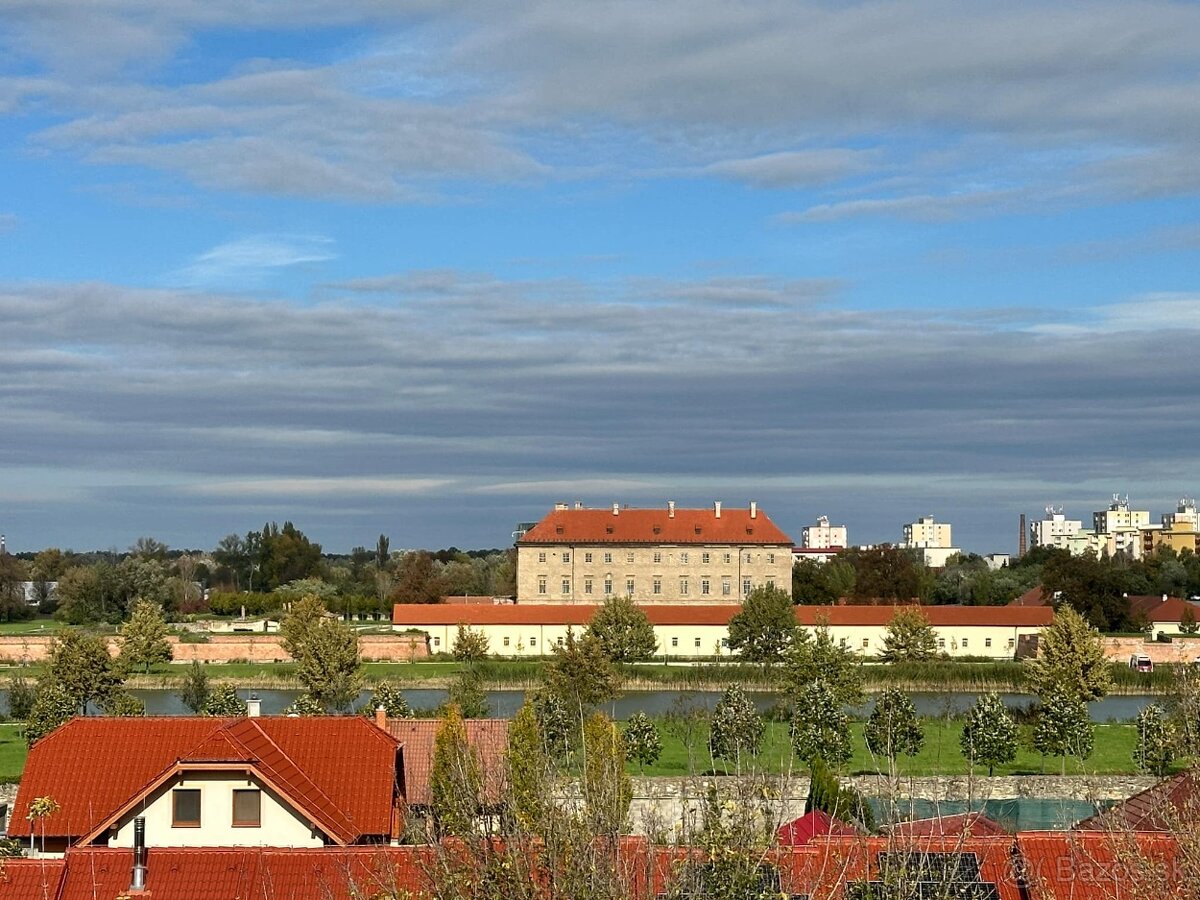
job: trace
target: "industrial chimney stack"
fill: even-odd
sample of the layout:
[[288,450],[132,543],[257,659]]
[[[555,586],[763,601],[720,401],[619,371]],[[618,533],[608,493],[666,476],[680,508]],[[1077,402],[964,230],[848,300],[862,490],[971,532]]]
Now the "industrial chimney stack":
[[1028,529],[1027,531],[1026,514],[1020,514],[1019,527],[1020,531],[1019,535],[1018,552],[1018,557],[1023,557],[1027,551]]

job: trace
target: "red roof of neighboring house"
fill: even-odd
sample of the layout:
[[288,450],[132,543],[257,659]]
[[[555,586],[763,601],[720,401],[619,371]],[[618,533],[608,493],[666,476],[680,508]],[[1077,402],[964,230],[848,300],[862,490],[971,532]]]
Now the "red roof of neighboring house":
[[970,812],[901,822],[888,827],[887,831],[894,835],[959,837],[963,836],[982,837],[1003,836],[1010,833],[996,822],[979,812]]
[[1184,599],[1169,596],[1164,599],[1161,595],[1129,595],[1128,599],[1131,615],[1135,619],[1141,619],[1147,623],[1158,622],[1167,622],[1176,623],[1180,622],[1185,611],[1190,610],[1195,618],[1200,619],[1195,606]]
[[1193,769],[1168,778],[1096,815],[1082,821],[1075,826],[1075,830],[1092,831],[1108,831],[1171,832],[1178,831],[1183,823],[1196,821],[1200,812],[1200,773]]
[[[429,782],[437,732],[443,720],[437,719],[420,719],[388,718],[387,732],[400,743],[403,766],[403,797],[409,805],[428,805],[433,801]],[[508,740],[508,719],[466,719],[464,723],[468,743],[475,751],[484,775],[484,800],[493,804],[500,802],[504,784],[505,768],[504,763]]]
[[620,508],[617,515],[610,509],[555,509],[517,540],[519,545],[536,545],[613,543],[626,544],[787,545],[789,552],[794,542],[760,510],[753,519],[748,509],[724,507],[718,518],[713,508],[695,509],[676,509],[672,518],[667,508],[643,509]]
[[[393,623],[400,626],[501,625],[553,625],[586,626],[600,605],[594,604],[528,604],[490,606],[427,604],[396,604],[393,609]],[[919,611],[935,626],[956,626],[1043,627],[1052,621],[1053,611],[1048,608],[997,607],[989,606],[920,606]],[[794,607],[798,624],[810,627],[826,622],[834,626],[885,626],[902,606],[812,606],[803,605]],[[638,605],[653,625],[725,625],[742,607],[737,604],[698,604],[677,603]]]
[[0,860],[0,900],[30,900],[30,898],[53,898],[57,896],[57,892],[64,865],[63,860],[43,858],[34,859],[22,858],[8,858]]
[[795,847],[805,845],[816,836],[829,834],[842,835],[852,835],[858,833],[854,827],[831,816],[823,810],[813,810],[781,826],[776,833],[776,842],[783,847]]
[[1160,898],[1190,896],[1192,891],[1178,892],[1192,875],[1192,866],[1174,864],[1180,849],[1175,837],[1162,834],[1127,832],[1021,832],[1016,835],[1016,845],[1022,861],[1022,873],[1028,885],[1028,896],[1080,900],[1155,900]]
[[334,841],[347,844],[370,835],[392,835],[396,741],[363,717],[269,717],[239,718],[169,717],[76,717],[34,745],[27,760],[10,821],[10,835],[28,836],[31,823],[25,818],[32,798],[49,795],[59,803],[61,810],[37,824],[39,835],[44,823],[47,837],[78,839],[108,825],[143,796],[182,769],[197,770],[211,763],[242,763],[315,820]]
[[[424,873],[430,870],[426,848],[390,848],[376,847],[289,849],[240,848],[151,848],[147,848],[147,889],[152,900],[280,900],[284,898],[320,898],[324,900],[354,900],[361,897],[404,896],[404,890],[418,891],[428,883]],[[86,845],[68,850],[60,894],[49,894],[57,900],[114,900],[127,895],[131,879],[133,851]]]
[[1010,602],[1007,606],[1024,607],[1047,607],[1051,605],[1049,600],[1044,594],[1042,585],[1038,584],[1033,587]]

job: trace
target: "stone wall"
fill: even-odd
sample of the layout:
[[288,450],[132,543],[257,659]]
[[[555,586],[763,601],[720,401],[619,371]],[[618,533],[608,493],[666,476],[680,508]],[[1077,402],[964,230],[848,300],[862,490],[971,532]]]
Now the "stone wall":
[[1174,636],[1171,643],[1150,641],[1140,637],[1104,637],[1104,649],[1106,657],[1118,663],[1127,664],[1131,655],[1142,654],[1149,656],[1154,663],[1194,662],[1200,655],[1200,635],[1184,637]]
[[[175,663],[189,663],[194,660],[207,663],[222,663],[236,661],[263,663],[290,661],[291,657],[284,649],[279,636],[270,634],[211,635],[205,642],[185,642],[174,636],[169,637]],[[360,653],[365,661],[407,662],[426,658],[429,652],[423,635],[396,634],[392,635],[363,635],[359,637]],[[24,637],[0,636],[0,663],[17,665],[42,662],[47,659],[53,638],[50,634]],[[117,638],[108,638],[109,653],[115,657],[120,652]]]

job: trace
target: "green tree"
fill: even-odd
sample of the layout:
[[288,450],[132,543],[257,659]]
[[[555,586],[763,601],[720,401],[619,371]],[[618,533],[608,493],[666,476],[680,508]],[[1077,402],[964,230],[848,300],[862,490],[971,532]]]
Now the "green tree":
[[538,723],[538,727],[550,758],[559,762],[565,761],[573,745],[577,742],[581,732],[578,723],[578,714],[573,712],[564,700],[544,685],[532,692],[529,699]]
[[51,681],[40,685],[26,721],[24,732],[25,740],[30,746],[75,716],[79,709],[74,697],[70,695],[59,685]]
[[1055,695],[1044,700],[1039,710],[1032,737],[1033,748],[1045,756],[1059,756],[1062,760],[1061,774],[1065,775],[1066,757],[1071,755],[1083,761],[1091,756],[1094,743],[1094,729],[1085,704],[1078,699],[1065,695]]
[[168,629],[160,607],[148,601],[140,600],[134,603],[130,619],[122,629],[120,660],[128,671],[140,667],[148,673],[152,665],[169,662],[173,656],[171,646],[167,639]]
[[358,646],[358,639],[354,629],[336,620],[323,618],[308,633],[302,646],[298,647],[298,677],[311,697],[327,709],[348,710],[362,689],[364,677]]
[[203,665],[198,660],[193,660],[189,667],[182,686],[177,695],[183,704],[195,714],[202,714],[207,704],[211,691],[209,684],[208,677]]
[[507,765],[511,812],[521,830],[531,833],[541,833],[549,811],[547,787],[552,778],[552,769],[548,758],[546,743],[539,726],[537,714],[532,703],[527,700],[514,717],[508,732]]
[[868,833],[875,830],[874,815],[867,799],[850,785],[840,785],[836,776],[820,756],[809,760],[810,778],[810,785],[805,808],[806,813],[818,810],[843,821],[857,821]]
[[842,595],[839,591],[844,584],[844,580],[831,578],[830,567],[837,565],[849,569],[849,582],[853,584],[853,569],[845,563],[827,562],[822,563],[809,559],[801,559],[794,562],[792,576],[792,595],[794,603],[813,605],[829,605],[837,603]]
[[373,716],[376,709],[382,707],[389,718],[412,718],[414,714],[400,689],[389,682],[380,682],[375,687],[371,700],[362,709],[363,714],[369,717]]
[[815,628],[811,636],[802,629],[785,656],[782,677],[783,690],[790,702],[795,705],[801,692],[813,681],[821,679],[829,686],[842,706],[856,707],[864,702],[862,662],[849,648],[834,642],[827,624],[822,623]]
[[1195,635],[1199,627],[1197,621],[1196,616],[1190,603],[1183,611],[1180,618],[1180,632],[1187,635]]
[[899,755],[916,756],[924,745],[924,732],[911,699],[899,689],[887,688],[877,697],[875,705],[864,729],[864,736],[868,750],[873,754],[884,757],[888,762],[890,775],[894,778],[896,774],[896,760]]
[[898,609],[886,627],[880,659],[888,662],[925,660],[933,658],[938,652],[937,637],[929,621],[917,606]]
[[106,700],[103,709],[106,715],[116,717],[137,717],[145,715],[145,703],[133,694],[127,691],[118,691]]
[[638,711],[628,719],[624,732],[624,738],[629,758],[638,763],[643,772],[646,765],[653,765],[660,758],[662,750],[662,741],[657,728],[646,712]]
[[582,790],[586,818],[593,834],[615,838],[623,829],[632,798],[632,783],[626,771],[626,753],[623,739],[615,724],[604,714],[597,712],[588,717],[584,727],[583,746],[584,751]]
[[26,600],[24,583],[28,578],[28,568],[23,561],[7,553],[0,553],[0,621],[13,621],[26,619],[32,616],[34,610]]
[[740,768],[741,761],[756,756],[761,749],[765,728],[764,724],[753,703],[737,684],[728,686],[713,712],[710,725],[709,750],[713,758],[730,761]]
[[59,579],[57,591],[58,605],[55,617],[71,625],[82,625],[102,621],[106,618],[106,591],[100,577],[101,571],[99,567],[75,566],[68,569]]
[[967,715],[960,738],[961,751],[972,767],[977,763],[988,766],[988,776],[994,775],[995,766],[1012,762],[1015,758],[1018,746],[1018,727],[997,693],[992,692],[980,696]]
[[740,610],[730,619],[728,627],[730,649],[739,652],[746,661],[769,663],[779,661],[796,638],[798,628],[791,596],[788,591],[773,586],[765,585],[752,590],[745,600]]
[[207,700],[203,709],[203,714],[207,716],[222,717],[244,717],[248,711],[247,704],[239,696],[236,688],[231,685],[221,685],[213,690]]
[[317,597],[307,596],[293,602],[288,612],[281,620],[279,630],[284,649],[298,662],[305,651],[310,635],[327,616],[324,604]]
[[467,837],[473,833],[482,802],[483,775],[479,760],[469,743],[463,718],[455,705],[449,704],[437,732],[430,774],[430,786],[434,819],[439,832],[443,836]]
[[923,574],[924,566],[917,561],[914,552],[885,544],[871,548],[849,549],[839,554],[838,560],[849,563],[853,567],[855,575],[851,597],[858,602],[876,601],[883,600],[901,603],[910,603],[921,597],[923,586]]
[[9,683],[8,694],[8,713],[10,718],[15,721],[22,722],[29,718],[29,715],[37,696],[37,685],[26,681],[23,677],[19,676]]
[[42,832],[41,851],[45,853],[45,820],[61,810],[61,805],[49,795],[35,798],[30,803],[27,818],[31,823],[31,849],[33,840],[33,833],[40,823]]
[[1135,721],[1136,740],[1133,758],[1138,770],[1161,777],[1166,774],[1175,758],[1178,745],[1178,740],[1173,723],[1166,717],[1162,708],[1156,704],[1150,704],[1139,713]]
[[324,705],[306,692],[298,695],[294,701],[284,711],[284,716],[309,717],[325,716],[326,712]]
[[597,640],[607,656],[615,662],[634,662],[652,658],[657,651],[657,642],[653,628],[645,612],[633,602],[632,598],[627,596],[613,596],[606,599],[601,607],[596,610],[586,632]]
[[1052,623],[1041,631],[1038,645],[1039,656],[1028,663],[1030,686],[1045,704],[1050,698],[1059,696],[1085,703],[1098,699],[1108,693],[1111,685],[1111,666],[1104,654],[1102,637],[1070,606],[1059,606]]
[[104,639],[68,627],[60,632],[51,647],[49,665],[47,673],[50,680],[56,684],[73,700],[78,711],[86,715],[88,704],[94,702],[101,706],[122,685],[123,680],[117,672]]
[[581,723],[584,712],[592,707],[613,699],[620,691],[620,677],[596,637],[586,634],[577,641],[572,631],[568,631],[564,643],[553,648],[553,658],[543,666],[543,680],[548,691],[564,703],[577,723]]
[[462,670],[449,685],[447,704],[456,707],[463,718],[470,719],[488,718],[490,711],[481,675],[473,667]]
[[457,627],[457,634],[452,647],[452,653],[455,659],[461,662],[474,662],[481,661],[487,658],[489,650],[489,640],[486,634],[481,630],[474,630],[465,624],[461,623]]
[[850,761],[852,754],[849,720],[831,687],[822,680],[817,680],[808,685],[800,694],[794,711],[792,723],[792,742],[797,755],[808,764],[816,756],[831,764],[840,765]]

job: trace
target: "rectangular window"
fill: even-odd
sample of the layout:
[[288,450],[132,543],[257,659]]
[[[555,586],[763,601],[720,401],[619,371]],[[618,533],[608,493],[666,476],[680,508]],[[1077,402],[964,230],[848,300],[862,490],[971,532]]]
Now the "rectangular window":
[[1013,649],[1015,645],[1015,638],[1008,638],[1007,645],[1008,649]]
[[674,649],[674,647],[678,647],[678,637],[672,637],[671,641],[671,645]]
[[968,639],[964,637],[961,642],[961,645],[964,649],[968,647]]
[[613,588],[613,583],[610,578],[606,578],[604,582],[604,591],[606,596],[611,596]]
[[604,552],[604,563],[612,563],[612,556],[611,552]]
[[946,642],[944,638],[938,638],[938,650],[945,650]]
[[731,553],[724,553],[723,557],[723,561],[726,565],[731,563]]
[[698,649],[699,648],[701,647],[701,638],[697,637],[694,640],[694,647]]
[[710,595],[710,580],[706,578],[701,580],[701,595]]
[[773,588],[775,587],[775,583],[773,579],[768,579],[766,582],[766,586],[769,588]]
[[570,579],[563,579],[561,583],[561,593],[565,595],[570,594]]
[[689,592],[689,588],[688,579],[684,578],[680,580],[680,596],[687,596]]
[[710,552],[703,552],[701,555],[701,562],[704,564],[708,564],[710,561]]
[[626,556],[627,563],[632,564],[635,560],[635,554],[632,552],[628,552]]
[[652,587],[653,594],[657,595],[661,595],[662,591],[662,581],[661,577],[654,577]]
[[557,645],[560,647],[564,646],[564,638],[563,636],[559,636],[558,638],[557,636]]
[[992,645],[992,639],[990,638],[985,638],[985,647],[989,649]]
[[753,561],[752,554],[748,553],[747,553],[745,557],[745,562],[748,564],[752,562]]
[[839,645],[842,649],[846,649],[848,645],[848,639],[843,636],[840,640]]
[[751,579],[748,578],[743,580],[742,587],[743,596],[744,595],[748,596],[751,591]]
[[590,564],[593,560],[593,554],[590,552],[585,552],[585,562]]
[[532,648],[537,646],[537,637],[530,637],[529,642],[529,646]]
[[546,563],[546,552],[542,551],[538,555],[538,563]]
[[197,828],[201,826],[201,791],[197,789],[177,789],[172,792],[172,827],[193,827]]
[[503,646],[506,647],[510,646],[510,638],[508,637],[504,637],[503,640]]
[[627,578],[626,583],[626,591],[627,595],[632,596],[635,592],[635,580],[632,578]]
[[570,562],[570,553],[565,551],[562,555],[562,560],[565,564]]
[[593,582],[591,578],[586,578],[584,585],[584,593],[588,595],[593,594]]
[[538,582],[538,594],[547,594],[547,579],[544,577],[539,577]]
[[722,596],[729,596],[731,593],[731,580],[728,578],[722,578]]
[[680,552],[680,564],[687,564],[689,561],[689,552]]
[[440,641],[440,637],[433,637],[433,644],[435,647],[439,647],[441,642]]
[[661,551],[655,551],[653,554],[653,563],[661,563],[662,559],[662,555]]
[[233,806],[232,827],[261,827],[261,792],[256,789],[234,789],[233,794]]
[[773,553],[769,553],[768,556],[768,563],[772,565],[775,561],[775,554]]
[[869,638],[862,638],[862,649],[869,649]]

